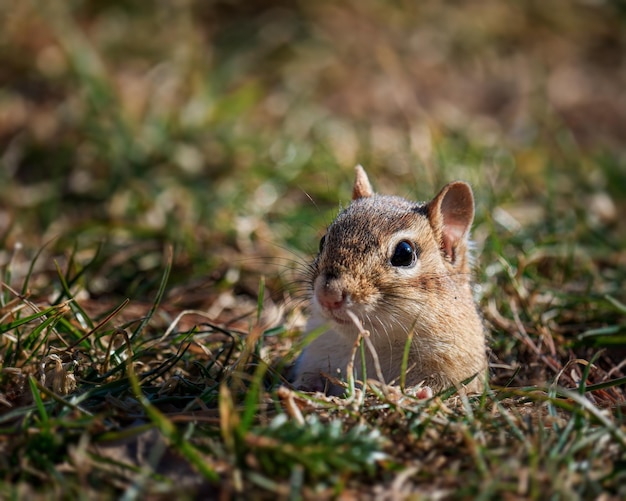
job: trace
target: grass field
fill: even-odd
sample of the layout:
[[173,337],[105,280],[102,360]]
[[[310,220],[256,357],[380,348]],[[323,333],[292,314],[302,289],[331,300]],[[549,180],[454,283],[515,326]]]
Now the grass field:
[[[403,499],[622,499],[626,497],[626,95],[626,4],[622,1],[425,2],[232,0],[176,2],[0,0],[0,498],[5,499],[187,499]],[[299,349],[307,296],[298,272],[314,254],[325,227],[349,197],[355,163],[365,165],[377,191],[426,201],[448,180],[470,181],[476,194],[476,293],[489,331],[491,387],[479,396],[416,400],[389,387],[336,399],[292,392],[284,378]]]

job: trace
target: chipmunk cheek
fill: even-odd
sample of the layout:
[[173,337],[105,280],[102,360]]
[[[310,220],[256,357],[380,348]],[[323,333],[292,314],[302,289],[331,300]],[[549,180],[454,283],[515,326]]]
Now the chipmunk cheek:
[[440,277],[433,275],[421,275],[416,278],[414,285],[420,289],[428,291],[429,293],[433,293],[438,294],[444,290]]

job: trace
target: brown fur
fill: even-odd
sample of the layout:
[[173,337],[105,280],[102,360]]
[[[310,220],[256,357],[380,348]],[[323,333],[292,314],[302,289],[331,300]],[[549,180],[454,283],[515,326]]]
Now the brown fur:
[[[306,347],[297,364],[295,386],[307,390],[325,389],[331,393],[340,393],[341,389],[327,385],[321,375],[322,371],[345,378],[351,351],[359,331],[349,319],[348,310],[354,313],[369,333],[387,383],[399,381],[402,356],[408,335],[412,332],[413,338],[409,353],[409,371],[406,375],[407,383],[412,385],[424,381],[437,391],[477,375],[467,388],[470,392],[482,390],[486,366],[484,328],[472,297],[468,248],[468,236],[474,213],[473,196],[469,185],[459,181],[448,184],[428,203],[414,203],[402,198],[375,194],[364,170],[357,166],[352,203],[339,214],[326,233],[323,247],[311,267],[312,312],[308,331],[325,324],[329,329]],[[397,246],[402,241],[408,242],[416,252],[410,265],[394,265],[391,260]],[[366,354],[367,377],[375,377],[373,357]],[[357,361],[356,377],[363,377]]]

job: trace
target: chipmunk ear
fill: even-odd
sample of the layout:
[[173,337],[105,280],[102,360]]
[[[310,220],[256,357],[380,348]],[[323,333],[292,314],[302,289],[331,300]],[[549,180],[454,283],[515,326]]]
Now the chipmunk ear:
[[466,242],[474,215],[474,200],[472,190],[466,182],[456,181],[446,185],[432,201],[427,204],[429,221],[442,250],[447,259],[454,263],[463,247],[459,247]]
[[367,175],[365,171],[361,165],[357,165],[355,168],[356,173],[355,182],[353,187],[352,200],[356,200],[360,198],[364,198],[369,197],[373,195],[373,190]]

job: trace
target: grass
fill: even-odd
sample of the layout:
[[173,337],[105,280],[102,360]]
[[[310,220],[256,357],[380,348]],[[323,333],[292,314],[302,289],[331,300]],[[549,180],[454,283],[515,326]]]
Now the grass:
[[[578,3],[554,10],[533,2],[510,4],[486,0],[475,5],[398,2],[181,2],[153,5],[130,1],[32,2],[0,6],[0,154],[0,498],[58,498],[235,497],[260,498],[403,497],[501,499],[624,498],[626,481],[625,359],[626,353],[625,226],[626,172],[621,63],[625,20],[622,2]],[[353,164],[364,163],[378,191],[424,200],[453,178],[467,179],[476,191],[476,293],[490,333],[491,386],[481,396],[419,399],[374,385],[343,400],[295,393],[284,382],[298,351],[304,299],[297,272],[315,251],[321,232],[350,194]]]

